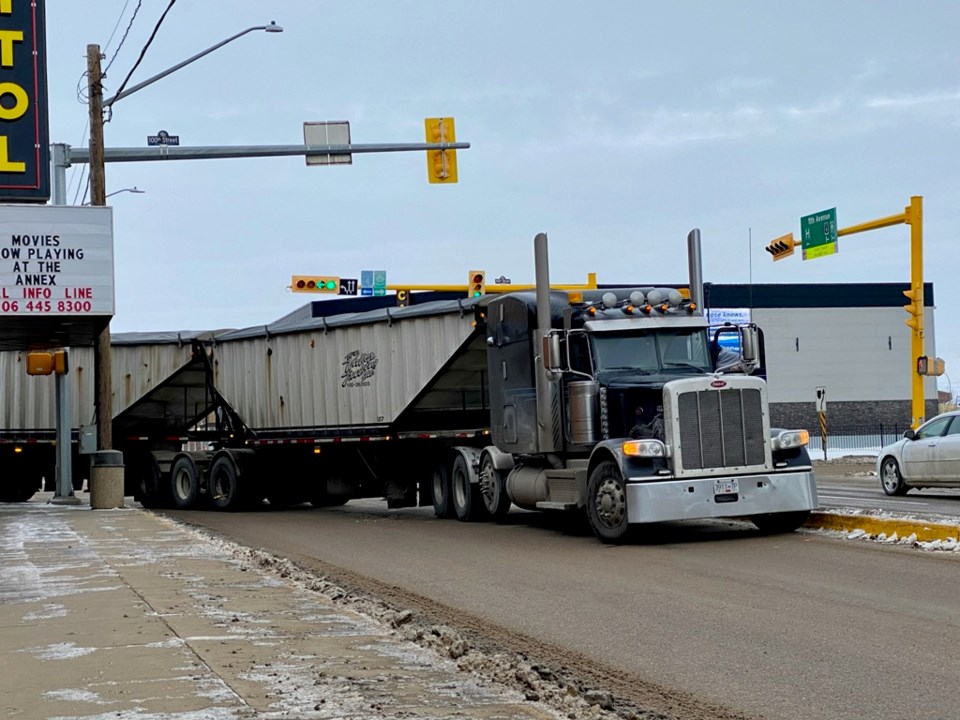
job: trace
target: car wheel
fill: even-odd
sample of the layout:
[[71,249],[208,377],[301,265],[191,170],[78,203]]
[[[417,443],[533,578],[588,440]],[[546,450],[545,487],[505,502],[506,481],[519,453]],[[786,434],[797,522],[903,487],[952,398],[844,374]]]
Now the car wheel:
[[885,493],[890,496],[901,496],[907,493],[909,488],[905,483],[900,470],[897,460],[892,457],[886,457],[881,465],[880,476],[882,487]]

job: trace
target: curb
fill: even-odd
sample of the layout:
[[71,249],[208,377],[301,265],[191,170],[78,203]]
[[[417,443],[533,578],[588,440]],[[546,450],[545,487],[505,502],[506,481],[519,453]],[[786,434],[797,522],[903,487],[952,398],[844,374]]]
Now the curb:
[[902,518],[885,518],[861,515],[850,515],[814,512],[803,527],[811,529],[823,529],[849,532],[859,530],[871,535],[885,534],[889,537],[895,532],[900,538],[915,536],[917,541],[924,542],[956,540],[960,537],[960,525]]

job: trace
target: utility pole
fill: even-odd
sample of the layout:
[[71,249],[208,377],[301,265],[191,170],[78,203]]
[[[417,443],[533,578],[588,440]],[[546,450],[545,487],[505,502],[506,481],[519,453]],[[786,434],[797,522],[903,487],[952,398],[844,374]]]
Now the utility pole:
[[[90,44],[87,48],[88,97],[90,136],[90,172],[91,206],[102,206],[106,205],[104,143],[103,94],[100,45]],[[109,321],[97,338],[94,348],[94,391],[97,421],[97,450],[112,449],[112,385],[110,332]]]

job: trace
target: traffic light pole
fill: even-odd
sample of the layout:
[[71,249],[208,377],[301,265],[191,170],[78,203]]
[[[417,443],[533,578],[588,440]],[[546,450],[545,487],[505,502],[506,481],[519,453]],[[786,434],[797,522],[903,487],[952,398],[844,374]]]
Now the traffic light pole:
[[924,355],[924,298],[923,275],[922,228],[923,213],[921,196],[912,196],[910,203],[902,213],[837,230],[838,237],[901,224],[909,224],[911,231],[911,289],[904,294],[913,301],[908,307],[912,317],[906,321],[912,330],[911,343],[911,404],[912,420],[911,427],[915,429],[925,421],[925,404],[923,388],[924,376],[918,373],[917,360]]

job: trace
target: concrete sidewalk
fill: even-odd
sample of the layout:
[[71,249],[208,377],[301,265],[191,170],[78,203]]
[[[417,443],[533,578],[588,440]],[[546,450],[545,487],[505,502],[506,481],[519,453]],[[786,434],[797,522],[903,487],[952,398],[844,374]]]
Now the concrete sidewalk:
[[0,505],[0,712],[4,718],[116,718],[198,720],[237,718],[529,718],[600,717],[599,709],[580,702],[556,711],[532,697],[459,669],[453,660],[403,638],[403,631],[340,606],[299,582],[245,560],[229,545],[142,509],[90,510],[88,506],[54,506],[40,498],[24,504]]

